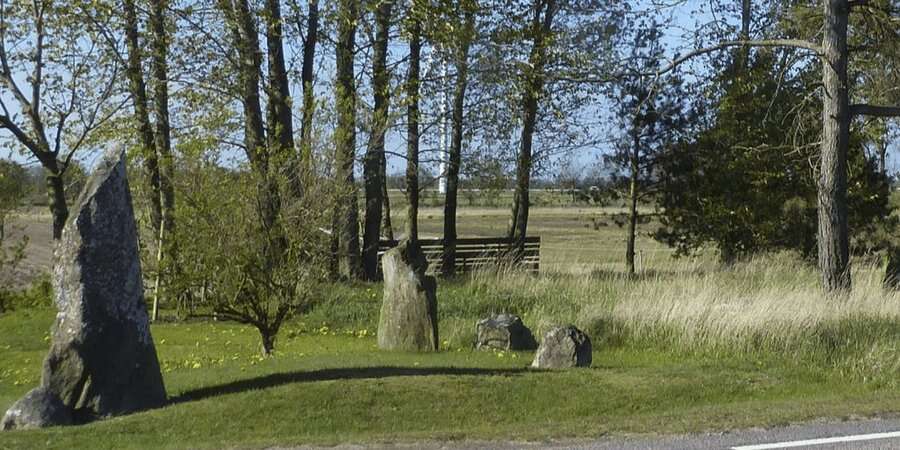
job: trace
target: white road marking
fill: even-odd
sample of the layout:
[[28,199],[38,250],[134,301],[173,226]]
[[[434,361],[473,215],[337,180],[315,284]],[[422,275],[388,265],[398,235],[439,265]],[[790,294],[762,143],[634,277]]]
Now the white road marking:
[[742,446],[732,447],[732,450],[760,450],[777,449],[840,443],[855,442],[881,439],[896,438],[900,438],[900,431],[891,432],[844,436],[816,439],[765,444]]

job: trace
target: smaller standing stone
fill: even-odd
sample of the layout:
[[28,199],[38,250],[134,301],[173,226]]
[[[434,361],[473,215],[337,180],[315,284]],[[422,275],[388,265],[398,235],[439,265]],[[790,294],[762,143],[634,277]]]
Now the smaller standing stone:
[[377,339],[379,348],[385,350],[414,351],[437,351],[439,347],[437,315],[436,278],[425,275],[428,265],[423,252],[415,242],[404,240],[396,247],[386,252],[382,259],[384,278],[384,293],[380,316]]
[[891,246],[886,250],[885,261],[885,266],[883,282],[883,289],[890,291],[896,291],[900,290],[900,247]]
[[533,350],[537,345],[533,333],[524,324],[519,316],[508,314],[499,314],[479,321],[476,326],[477,338],[476,349],[523,350]]
[[10,407],[3,418],[1,430],[45,428],[43,427],[71,425],[73,421],[71,409],[64,404],[57,395],[42,387],[38,387],[32,390]]
[[536,353],[531,367],[541,369],[553,369],[577,367],[590,367],[592,360],[592,345],[588,336],[572,325],[564,327],[556,327],[550,330],[544,337]]

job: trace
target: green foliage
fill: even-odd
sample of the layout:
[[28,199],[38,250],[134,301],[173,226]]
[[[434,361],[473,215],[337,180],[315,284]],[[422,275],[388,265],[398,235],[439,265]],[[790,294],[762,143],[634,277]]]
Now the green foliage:
[[[816,249],[816,192],[817,114],[807,103],[806,93],[813,82],[806,73],[791,75],[783,73],[773,53],[762,51],[756,54],[747,73],[732,67],[733,73],[723,75],[725,87],[718,103],[712,123],[692,140],[685,140],[663,161],[662,194],[659,204],[663,226],[656,235],[657,239],[675,247],[680,254],[688,254],[708,244],[714,245],[725,262],[759,252],[783,249],[796,250],[808,258],[814,257]],[[859,237],[872,232],[888,212],[889,181],[864,154],[860,138],[856,135],[852,140],[849,161],[848,205],[851,235],[860,244]]]
[[49,274],[43,274],[35,279],[28,288],[20,291],[15,291],[4,289],[0,291],[0,313],[23,309],[43,309],[52,307],[53,303],[53,289],[51,283]]
[[[235,321],[253,326],[260,332],[265,353],[270,353],[282,323],[305,308],[319,284],[328,277],[329,248],[327,235],[320,230],[330,227],[332,194],[330,180],[312,173],[268,174],[276,180],[265,181],[245,167],[229,169],[203,158],[187,158],[179,165],[182,169],[176,181],[180,194],[177,213],[178,227],[174,238],[180,245],[179,273],[172,274],[169,289],[191,299],[187,303],[198,303],[217,318]],[[302,198],[281,197],[278,220],[273,226],[262,223],[258,190],[270,188],[268,182],[281,181],[287,176],[299,176],[304,190]],[[275,167],[285,167],[274,159],[269,162]],[[287,192],[286,186],[280,185],[279,192]]]

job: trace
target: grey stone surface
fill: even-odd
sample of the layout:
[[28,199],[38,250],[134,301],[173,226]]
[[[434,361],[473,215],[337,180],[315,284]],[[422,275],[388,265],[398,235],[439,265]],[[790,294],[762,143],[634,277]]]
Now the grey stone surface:
[[54,256],[53,280],[58,311],[52,330],[50,350],[43,367],[41,388],[57,396],[71,412],[77,423],[97,418],[122,414],[162,406],[167,399],[150,328],[143,292],[137,233],[128,183],[123,149],[112,149],[105,154],[89,180],[65,226]]
[[52,426],[69,425],[73,423],[72,412],[55,394],[42,387],[38,387],[32,390],[11,406],[4,416],[0,429],[5,430],[42,428]]
[[476,349],[524,350],[532,350],[537,347],[532,331],[526,327],[520,317],[512,314],[498,314],[482,320],[477,323],[476,328],[477,339],[476,344]]
[[535,355],[532,367],[542,369],[555,369],[577,367],[590,367],[592,360],[592,345],[588,336],[576,327],[570,325],[563,327],[555,327],[546,333]]
[[384,279],[384,294],[380,315],[377,339],[379,348],[386,350],[415,351],[437,351],[439,347],[436,290],[436,281],[433,277],[424,275],[428,265],[423,252],[417,244],[404,240],[396,247],[386,252],[382,260]]

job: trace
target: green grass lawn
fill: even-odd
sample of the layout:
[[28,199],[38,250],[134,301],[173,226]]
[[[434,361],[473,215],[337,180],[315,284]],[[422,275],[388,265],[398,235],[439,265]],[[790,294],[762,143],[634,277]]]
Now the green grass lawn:
[[[403,354],[377,351],[372,329],[333,329],[297,320],[282,331],[275,358],[260,359],[256,332],[244,326],[213,322],[166,323],[152,326],[171,404],[165,408],[75,427],[0,433],[0,448],[246,448],[351,442],[387,442],[435,439],[501,439],[524,440],[631,433],[680,433],[777,424],[825,416],[838,417],[900,411],[900,393],[896,389],[843,377],[828,369],[773,359],[676,355],[658,351],[624,347],[595,350],[592,368],[544,373],[527,369],[532,353],[485,353],[457,347],[434,354]],[[0,317],[0,408],[4,409],[37,383],[53,313],[48,310],[22,310]]]

